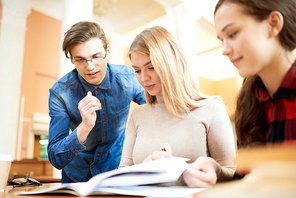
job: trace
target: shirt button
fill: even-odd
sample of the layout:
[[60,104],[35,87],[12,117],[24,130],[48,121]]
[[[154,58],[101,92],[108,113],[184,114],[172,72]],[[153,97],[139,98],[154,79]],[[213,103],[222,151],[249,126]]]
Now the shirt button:
[[105,123],[106,120],[104,118],[102,122]]
[[90,166],[93,168],[94,168],[94,165]]
[[97,154],[97,157],[100,157],[100,154]]
[[104,132],[103,136],[105,137],[106,135]]
[[74,160],[72,159],[74,158],[69,158],[70,161]]
[[76,147],[76,150],[80,150],[80,148],[78,147]]
[[99,88],[97,88],[96,91],[99,91]]

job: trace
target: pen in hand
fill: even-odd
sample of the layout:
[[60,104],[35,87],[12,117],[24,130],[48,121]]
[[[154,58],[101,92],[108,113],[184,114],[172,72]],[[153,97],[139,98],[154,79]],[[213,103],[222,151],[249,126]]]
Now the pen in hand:
[[172,157],[172,153],[171,148],[169,144],[165,144],[165,148],[163,144],[160,144],[161,148],[161,151],[155,151],[145,159],[144,158],[143,162],[147,162],[163,158],[167,158]]
[[172,151],[170,145],[166,143],[166,144],[163,145],[161,142],[160,147],[161,145],[161,151],[164,151],[165,153],[165,157],[172,157]]
[[162,151],[166,151],[166,150],[163,145],[162,143],[161,145],[161,149]]

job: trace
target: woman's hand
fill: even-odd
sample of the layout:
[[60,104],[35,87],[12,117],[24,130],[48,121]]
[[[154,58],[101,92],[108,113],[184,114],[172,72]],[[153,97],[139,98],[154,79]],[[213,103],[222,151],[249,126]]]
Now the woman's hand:
[[165,144],[163,149],[160,151],[155,151],[145,159],[144,158],[143,162],[147,162],[152,161],[157,159],[166,158],[172,157],[172,152],[171,148],[169,144]]
[[189,169],[183,173],[183,177],[186,184],[190,187],[207,187],[212,185],[216,183],[217,181],[217,177],[215,169],[215,162],[209,157],[199,157],[196,161],[189,165]]

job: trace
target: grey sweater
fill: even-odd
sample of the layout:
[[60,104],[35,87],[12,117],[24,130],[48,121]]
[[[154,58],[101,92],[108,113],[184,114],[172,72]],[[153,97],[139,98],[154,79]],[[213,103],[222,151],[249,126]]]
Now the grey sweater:
[[169,113],[165,105],[162,95],[157,95],[157,104],[152,104],[140,105],[132,112],[126,133],[126,137],[123,150],[120,166],[129,166],[135,164],[142,163],[144,159],[155,151],[161,150],[161,144],[168,143],[172,147],[173,156],[189,158],[189,163],[193,162],[200,156],[205,156],[212,157],[216,162],[216,172],[218,177],[218,181],[224,181],[232,179],[236,167],[233,162],[235,155],[235,149],[234,138],[231,123],[224,106],[221,101],[213,98],[208,99],[208,102],[203,106],[195,109],[184,119],[178,119]]

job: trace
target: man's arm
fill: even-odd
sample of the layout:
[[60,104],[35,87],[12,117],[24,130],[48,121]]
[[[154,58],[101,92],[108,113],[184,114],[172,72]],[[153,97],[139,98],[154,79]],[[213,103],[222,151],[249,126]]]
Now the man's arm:
[[91,92],[88,92],[86,97],[81,100],[78,105],[78,109],[79,109],[81,117],[82,117],[82,121],[77,128],[77,136],[79,140],[81,143],[85,141],[88,135],[95,125],[97,114],[96,116],[96,111],[101,109],[101,104],[98,98],[94,97]]
[[[94,97],[90,94],[80,101],[78,107],[82,115],[82,122],[73,132],[69,134],[70,130],[70,117],[66,109],[66,105],[62,98],[58,96],[50,89],[49,106],[50,114],[51,120],[49,130],[48,156],[51,163],[55,168],[61,169],[71,162],[74,158],[78,154],[85,149],[85,147],[82,142],[84,142],[94,125],[96,118],[94,109],[98,109],[101,107],[99,102],[98,106],[98,101],[94,102],[92,100],[99,100]],[[97,107],[93,107],[94,104]]]

